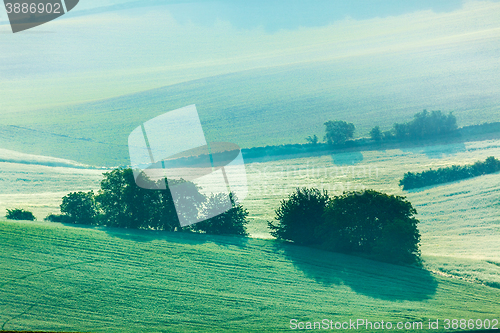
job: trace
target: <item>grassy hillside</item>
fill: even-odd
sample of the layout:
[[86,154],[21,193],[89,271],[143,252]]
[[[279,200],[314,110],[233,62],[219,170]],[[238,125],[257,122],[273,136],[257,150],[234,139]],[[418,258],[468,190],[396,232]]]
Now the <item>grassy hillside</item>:
[[1,239],[0,246],[0,329],[74,330],[99,332],[118,331],[141,332],[245,331],[252,332],[289,330],[289,320],[295,318],[301,321],[319,321],[326,318],[336,321],[363,318],[375,321],[411,322],[450,318],[495,318],[500,311],[500,290],[432,274],[422,270],[395,266],[353,257],[261,240],[197,235],[131,231],[102,228],[85,228],[34,222],[0,222]]

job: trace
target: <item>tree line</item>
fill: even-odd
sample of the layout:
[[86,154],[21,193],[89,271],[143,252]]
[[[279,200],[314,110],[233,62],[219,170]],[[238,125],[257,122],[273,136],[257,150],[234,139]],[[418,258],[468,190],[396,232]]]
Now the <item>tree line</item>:
[[[369,190],[362,192],[346,192],[339,196],[330,197],[327,192],[316,189],[299,188],[280,202],[273,222],[267,222],[270,233],[279,240],[293,242],[300,245],[317,247],[326,250],[363,256],[376,260],[401,264],[410,264],[419,263],[420,257],[419,246],[420,236],[417,227],[416,211],[405,198]],[[60,207],[61,214],[51,214],[46,217],[46,221],[138,229],[159,230],[174,232],[195,232],[211,234],[225,234],[247,236],[248,211],[240,204],[234,204],[232,208],[224,213],[187,227],[181,227],[175,205],[184,209],[196,209],[199,216],[203,216],[222,203],[225,198],[221,195],[204,196],[194,183],[187,182],[192,190],[181,202],[174,202],[169,189],[159,190],[146,189],[137,186],[132,169],[119,168],[105,174],[97,192],[73,192],[63,197]],[[35,220],[33,214],[21,209],[8,210],[7,217],[13,219],[26,219]],[[232,194],[228,194],[233,203],[237,200]]]
[[157,189],[147,189],[137,186],[132,169],[128,168],[120,168],[104,174],[104,178],[101,182],[100,189],[96,194],[92,191],[88,192],[72,192],[62,198],[60,208],[62,215],[51,214],[45,218],[49,221],[138,229],[172,231],[188,231],[212,234],[230,234],[247,236],[246,228],[248,212],[241,204],[235,204],[237,198],[232,193],[228,195],[233,205],[231,209],[219,215],[187,227],[181,227],[177,213],[176,206],[191,216],[207,216],[216,207],[228,199],[221,194],[206,196],[200,192],[200,188],[193,183],[181,180],[169,182],[172,184],[183,182],[187,183],[187,195],[180,200],[175,201],[167,185],[167,189],[159,189],[159,181],[155,182],[145,179],[140,180],[152,182],[148,187]]
[[[433,137],[452,134],[458,130],[456,118],[451,112],[447,115],[439,111],[430,111],[424,110],[414,115],[414,119],[405,123],[394,123],[391,129],[386,131],[382,131],[379,126],[373,127],[370,132],[370,138],[377,142],[391,140],[397,140],[401,141],[425,139]],[[325,133],[324,140],[328,145],[335,146],[343,145],[354,138],[355,124],[339,120],[325,122]],[[319,142],[319,138],[316,135],[305,138],[307,142],[312,145],[317,145]]]
[[462,166],[458,165],[453,165],[449,167],[445,167],[434,170],[432,169],[418,173],[409,172],[405,173],[403,179],[399,180],[399,184],[405,190],[413,189],[465,179],[493,173],[500,171],[500,161],[492,156],[490,156],[483,162],[479,161],[471,165],[466,165]]

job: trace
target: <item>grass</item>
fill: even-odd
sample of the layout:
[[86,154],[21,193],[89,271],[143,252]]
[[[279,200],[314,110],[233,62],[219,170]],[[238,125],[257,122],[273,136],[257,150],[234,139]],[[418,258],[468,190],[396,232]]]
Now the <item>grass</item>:
[[265,240],[100,228],[71,227],[55,223],[2,221],[0,225],[1,236],[0,249],[0,328],[12,330],[49,330],[107,332],[111,331],[148,332],[244,331],[248,332],[285,331],[289,329],[289,321],[294,318],[304,321],[318,321],[323,319],[342,320],[364,318],[376,321],[424,321],[449,318],[495,318],[500,311],[500,290],[438,275],[420,269],[398,266]]

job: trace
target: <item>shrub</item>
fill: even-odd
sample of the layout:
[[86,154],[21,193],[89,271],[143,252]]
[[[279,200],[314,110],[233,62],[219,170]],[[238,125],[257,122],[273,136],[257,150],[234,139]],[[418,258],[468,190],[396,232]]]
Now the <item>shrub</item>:
[[24,210],[25,209],[7,209],[6,219],[17,220],[25,220],[32,221],[36,220],[36,219],[32,212]]
[[73,222],[71,218],[67,215],[63,214],[48,214],[44,219],[45,221],[52,222],[68,223],[72,223]]
[[297,188],[295,192],[289,195],[287,199],[281,201],[280,207],[276,211],[276,215],[275,219],[278,223],[268,222],[268,226],[270,230],[271,235],[278,239],[292,241],[298,244],[306,244],[304,245],[319,243],[315,233],[316,228],[323,223],[323,211],[328,200],[328,196],[326,191],[322,192],[317,189]]

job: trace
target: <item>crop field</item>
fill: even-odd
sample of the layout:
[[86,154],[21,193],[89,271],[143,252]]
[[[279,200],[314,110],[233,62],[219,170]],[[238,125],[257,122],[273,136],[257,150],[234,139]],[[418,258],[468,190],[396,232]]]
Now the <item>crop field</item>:
[[[242,204],[250,211],[249,230],[253,239],[220,238],[204,236],[122,231],[113,229],[67,227],[57,224],[4,222],[3,227],[3,280],[9,281],[8,298],[20,303],[6,302],[5,328],[26,328],[31,327],[103,331],[119,324],[139,331],[141,327],[195,330],[206,331],[208,321],[223,329],[242,327],[257,331],[259,326],[275,330],[286,329],[286,318],[295,316],[309,320],[326,317],[370,317],[367,308],[378,307],[371,317],[394,320],[399,316],[418,319],[459,315],[468,318],[473,314],[487,317],[488,310],[497,314],[500,280],[500,224],[498,214],[500,192],[497,174],[405,192],[397,184],[406,171],[416,172],[453,164],[467,164],[493,156],[500,156],[500,140],[484,141],[382,151],[353,152],[326,156],[246,164],[249,194]],[[422,237],[421,249],[427,273],[412,271],[428,283],[417,286],[404,284],[417,279],[398,280],[402,272],[392,274],[391,270],[407,270],[389,265],[390,286],[369,288],[360,282],[383,283],[376,262],[280,244],[271,240],[266,227],[280,201],[299,186],[317,187],[338,195],[345,190],[359,190],[370,188],[407,197],[417,209]],[[34,211],[39,221],[49,213],[56,213],[62,197],[70,191],[97,189],[103,170],[83,169],[3,162],[0,209],[22,207]],[[83,308],[69,315],[63,312],[94,301],[100,305],[95,309]],[[48,312],[44,305],[57,312],[42,320],[39,314]],[[81,285],[69,286],[69,276],[82,280]],[[233,301],[227,297],[235,290],[244,290]],[[426,285],[435,286],[435,291],[419,290]],[[199,275],[204,285],[194,284],[195,275]],[[41,291],[21,296],[28,288]],[[374,270],[359,272],[358,264]],[[207,303],[194,303],[200,297],[206,297]],[[140,302],[142,310],[132,307],[132,302]],[[397,295],[392,301],[384,290]],[[28,276],[13,284],[14,277]],[[413,290],[411,295],[401,294],[402,290]],[[125,318],[116,325],[116,315]],[[61,303],[61,295],[71,296]],[[216,307],[218,313],[204,311]],[[83,316],[94,318],[83,323]],[[243,264],[236,258],[247,258]],[[222,269],[223,277],[216,276]]]
[[87,191],[98,189],[104,170],[89,169],[74,161],[58,159],[35,155],[23,154],[3,149],[0,153],[0,210],[4,216],[6,209],[23,208],[34,212],[36,217],[41,220],[49,214],[58,212],[62,197],[70,192]]
[[[398,323],[422,323],[427,326],[429,321],[440,320],[441,332],[446,318],[489,319],[498,318],[500,289],[485,286],[443,276],[423,270],[398,266],[265,240],[230,237],[120,230],[111,228],[89,228],[66,226],[55,223],[1,221],[0,228],[2,239],[0,246],[0,329],[25,330],[29,329],[104,332],[115,331],[138,332],[186,332],[229,331],[240,332],[289,331],[291,318],[306,322],[326,319],[340,322],[360,319]],[[363,326],[353,331],[367,331]]]
[[[231,46],[215,44],[216,55],[192,49],[191,40],[203,39],[205,29],[178,36],[180,28],[167,33],[161,25],[161,34],[151,34],[151,29],[169,16],[167,9],[155,6],[157,13],[149,19],[147,28],[126,24],[128,30],[118,37],[100,34],[98,39],[87,38],[87,34],[106,31],[110,22],[135,15],[135,8],[95,16],[95,27],[86,27],[74,36],[62,31],[68,21],[53,25],[64,38],[48,37],[43,46],[51,45],[50,50],[71,49],[68,43],[84,43],[88,52],[108,48],[108,42],[124,50],[135,42],[143,46],[134,57],[141,58],[140,65],[130,66],[130,59],[119,52],[110,54],[78,52],[65,57],[76,61],[61,64],[71,75],[62,76],[60,71],[43,71],[19,80],[11,70],[21,58],[27,63],[39,64],[36,57],[25,54],[23,46],[40,43],[36,36],[27,35],[11,49],[7,36],[0,38],[0,47],[9,51],[1,68],[6,78],[0,81],[0,99],[6,110],[0,113],[0,146],[7,149],[74,160],[86,164],[111,167],[129,164],[127,139],[132,130],[146,121],[163,113],[195,103],[208,141],[226,141],[235,143],[244,148],[289,143],[304,143],[307,136],[316,134],[322,139],[324,132],[324,121],[343,120],[356,123],[356,136],[365,136],[375,124],[388,131],[394,122],[405,122],[424,109],[454,112],[460,126],[499,120],[500,90],[498,75],[499,34],[498,17],[500,6],[496,3],[470,3],[474,10],[441,14],[422,12],[410,16],[383,20],[347,21],[302,33],[294,31],[269,34],[254,29],[243,34],[231,28],[228,33],[234,40]],[[191,41],[179,49],[179,54],[172,54],[171,41]],[[105,68],[89,70],[95,59],[99,59]],[[408,21],[416,22],[414,28],[409,28]],[[30,95],[25,97],[25,88],[34,86],[29,89]],[[76,20],[77,28],[85,22]]]
[[[500,173],[403,192],[397,183],[407,171],[417,172],[445,166],[470,164],[493,156],[500,159],[500,137],[497,133],[463,142],[339,153],[331,155],[255,158],[245,163],[248,194],[241,203],[249,212],[249,238],[69,225],[42,221],[49,214],[58,212],[63,196],[71,192],[98,190],[105,171],[130,165],[128,137],[137,126],[169,111],[195,103],[207,142],[231,142],[245,148],[306,142],[306,137],[316,135],[322,141],[327,120],[342,120],[356,124],[355,138],[366,137],[375,125],[386,131],[425,109],[454,113],[458,127],[500,121],[500,43],[500,0],[470,1],[348,1],[284,2],[280,1],[86,0],[65,16],[30,31],[12,35],[5,11],[0,9],[0,215],[18,207],[33,212],[38,221],[11,221],[0,217],[0,330],[37,330],[99,332],[255,332],[290,331],[290,322],[339,322],[360,321],[402,323],[408,331],[428,331],[430,322],[440,321],[434,332],[464,331],[462,326],[446,330],[445,320],[500,320]],[[267,227],[280,203],[298,187],[317,187],[333,195],[369,189],[406,197],[418,211],[423,268],[398,266],[272,240]],[[162,137],[149,138],[168,145],[169,127]],[[385,331],[359,325],[352,332]]]

